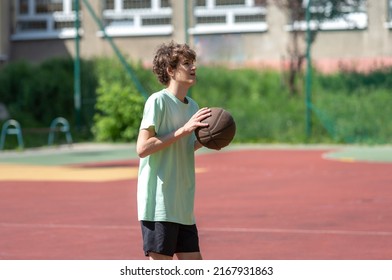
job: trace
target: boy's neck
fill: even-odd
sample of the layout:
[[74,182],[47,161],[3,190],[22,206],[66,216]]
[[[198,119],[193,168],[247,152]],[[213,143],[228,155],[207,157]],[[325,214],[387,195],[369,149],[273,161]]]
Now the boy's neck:
[[186,103],[186,96],[189,89],[189,87],[181,87],[180,85],[171,83],[167,88],[168,91],[172,94],[178,99],[182,102]]

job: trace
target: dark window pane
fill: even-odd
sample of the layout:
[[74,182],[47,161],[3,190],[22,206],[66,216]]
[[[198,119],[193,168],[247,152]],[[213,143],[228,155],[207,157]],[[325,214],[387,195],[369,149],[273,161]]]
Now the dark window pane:
[[169,18],[145,18],[143,19],[142,20],[142,25],[144,26],[161,25],[167,25],[171,24],[171,19]]
[[202,17],[198,17],[196,18],[197,24],[209,24],[222,23],[226,23],[226,17],[224,16],[204,16]]

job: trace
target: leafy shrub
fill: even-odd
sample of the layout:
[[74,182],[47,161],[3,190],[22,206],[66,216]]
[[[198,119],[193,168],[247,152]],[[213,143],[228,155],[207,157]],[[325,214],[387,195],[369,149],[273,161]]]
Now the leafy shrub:
[[316,73],[313,94],[314,98],[315,112],[319,119],[321,125],[327,129],[335,142],[377,144],[390,143],[392,140],[392,121],[389,117],[392,113],[392,106],[386,106],[392,102],[392,94],[390,90],[392,83],[392,67],[388,68],[383,68],[367,73],[362,73],[354,71],[348,71],[327,75]]
[[[73,60],[69,58],[56,58],[44,62],[38,65],[31,64],[23,61],[8,64],[0,73],[0,101],[7,105],[11,118],[17,119],[23,127],[49,127],[51,121],[55,118],[61,116],[66,118],[70,123],[74,124],[74,91]],[[95,77],[88,73],[93,73],[91,64],[82,62],[82,77],[83,82],[82,91],[85,95],[95,96]],[[88,119],[85,114],[84,120]]]
[[231,69],[201,68],[198,71],[198,82],[192,92],[193,96],[199,103],[201,107],[206,106],[213,106],[222,107],[229,111],[233,116],[237,124],[237,132],[234,141],[239,142],[300,142],[304,140],[303,134],[304,128],[304,105],[301,99],[290,97],[287,89],[283,88],[280,73],[271,71],[260,71],[247,69],[229,70]]
[[129,78],[126,74],[121,65],[115,61],[110,59],[100,59],[97,64],[98,79],[97,98],[96,107],[97,111],[94,117],[95,122],[92,131],[97,141],[136,141],[139,126],[143,111],[144,99],[134,86]]
[[[392,101],[392,68],[381,69],[369,73],[345,72],[328,75],[314,72],[312,91],[312,134],[310,139],[306,139],[305,126],[305,95],[291,96],[285,87],[280,72],[251,69],[231,69],[216,67],[198,67],[198,83],[191,89],[190,94],[201,106],[222,107],[231,112],[237,122],[237,132],[234,142],[276,142],[299,143],[307,142],[322,143],[363,143],[374,144],[391,143],[392,127],[392,106],[388,106]],[[82,122],[84,130],[73,131],[74,139],[90,139],[91,135],[98,141],[135,141],[137,136],[145,99],[136,89],[126,71],[116,59],[101,59],[81,60]],[[70,122],[71,128],[75,128],[75,119],[73,93],[73,60],[64,58],[49,60],[37,65],[21,61],[8,64],[0,70],[0,102],[5,104],[11,116],[19,121],[23,128],[47,127],[55,117],[63,116]],[[148,95],[162,88],[151,70],[137,64],[132,66]],[[33,135],[24,135],[26,147],[46,144],[45,137],[34,142]]]

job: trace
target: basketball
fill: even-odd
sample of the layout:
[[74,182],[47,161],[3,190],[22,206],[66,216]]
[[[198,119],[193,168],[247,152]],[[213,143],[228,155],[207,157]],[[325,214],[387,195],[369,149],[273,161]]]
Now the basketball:
[[231,114],[227,111],[221,108],[217,107],[211,107],[211,116],[201,121],[210,125],[206,127],[200,127],[195,130],[195,133],[198,140],[202,145],[210,149],[219,150],[226,146],[230,144],[233,139],[235,135],[236,129],[236,125],[234,120]]

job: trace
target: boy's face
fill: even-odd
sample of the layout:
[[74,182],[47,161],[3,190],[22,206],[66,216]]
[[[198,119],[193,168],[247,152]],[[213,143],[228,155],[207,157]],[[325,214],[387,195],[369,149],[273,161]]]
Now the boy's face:
[[172,80],[174,80],[178,83],[184,83],[189,85],[190,86],[196,83],[196,68],[195,61],[182,57],[179,62],[177,66],[173,71],[174,75],[172,76]]

